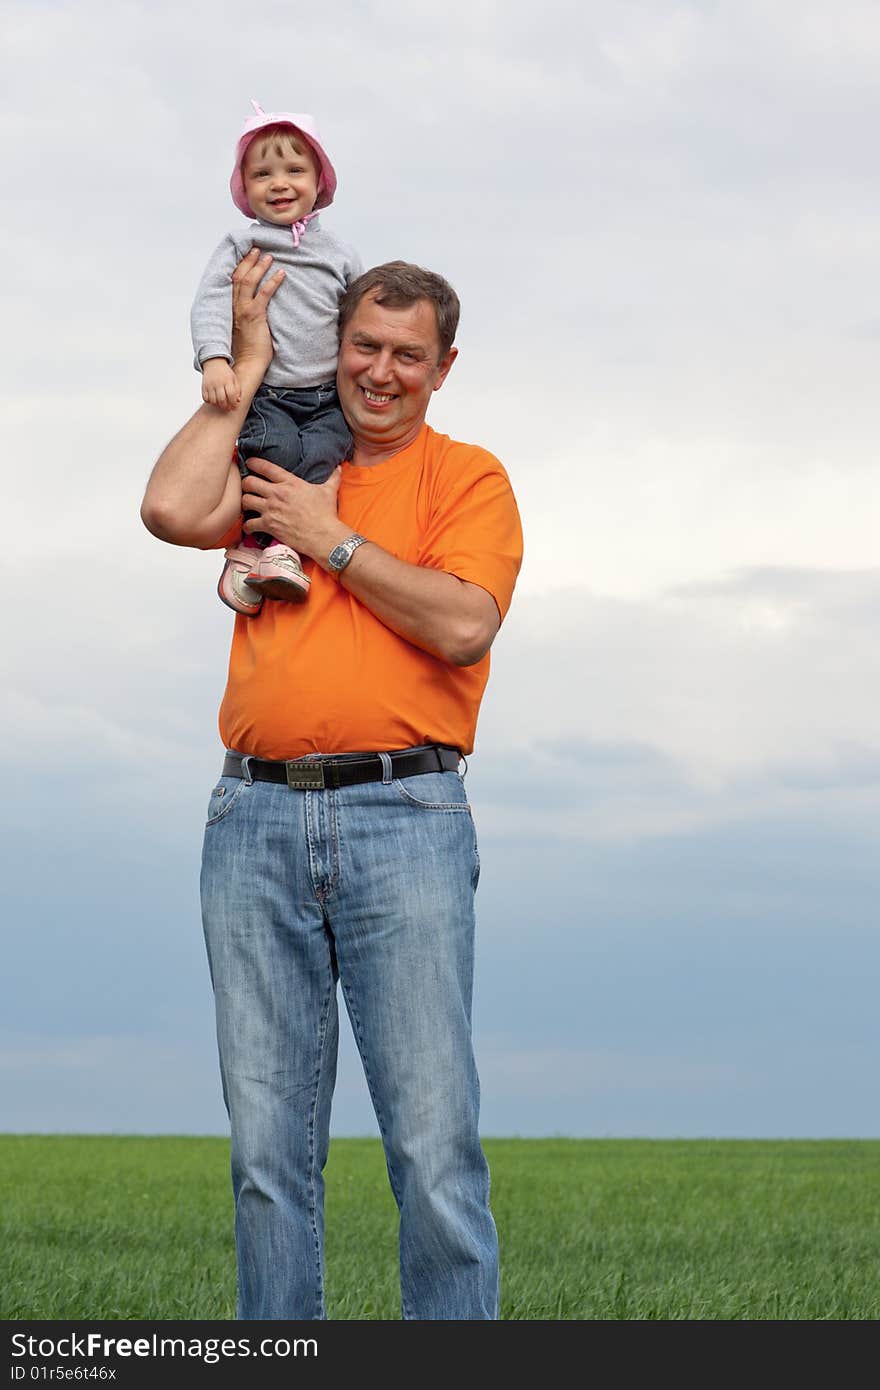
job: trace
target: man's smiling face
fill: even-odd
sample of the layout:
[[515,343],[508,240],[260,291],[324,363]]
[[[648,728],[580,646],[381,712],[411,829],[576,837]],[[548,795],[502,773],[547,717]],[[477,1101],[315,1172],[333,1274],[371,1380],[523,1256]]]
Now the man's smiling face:
[[453,346],[441,360],[435,308],[431,301],[423,298],[402,309],[376,303],[375,293],[368,293],[358,304],[346,326],[340,346],[337,380],[340,402],[357,444],[382,453],[396,453],[408,445],[419,434],[432,393],[442,385],[458,352]]

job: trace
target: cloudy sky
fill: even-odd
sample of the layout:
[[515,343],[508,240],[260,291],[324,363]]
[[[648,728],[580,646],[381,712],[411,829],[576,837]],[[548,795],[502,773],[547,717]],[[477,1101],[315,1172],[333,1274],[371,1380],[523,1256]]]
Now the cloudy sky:
[[[430,416],[437,429],[484,444],[506,463],[521,505],[528,552],[514,606],[499,638],[469,778],[483,857],[475,1024],[486,1134],[817,1136],[876,1134],[880,752],[878,349],[880,345],[880,8],[857,0],[586,0],[527,5],[520,0],[374,0],[306,7],[256,0],[255,4],[6,0],[2,13],[4,415],[7,461],[6,623],[3,982],[0,1004],[0,1129],[225,1133],[197,899],[200,827],[221,754],[216,725],[232,619],[215,597],[216,557],[161,546],[141,528],[137,510],[151,462],[199,401],[187,330],[190,299],[210,249],[240,218],[227,195],[231,149],[250,104],[314,112],[340,175],[339,195],[325,222],[373,263],[400,256],[446,273],[463,298],[459,359]],[[346,1038],[333,1120],[336,1134],[375,1133],[366,1087]]]

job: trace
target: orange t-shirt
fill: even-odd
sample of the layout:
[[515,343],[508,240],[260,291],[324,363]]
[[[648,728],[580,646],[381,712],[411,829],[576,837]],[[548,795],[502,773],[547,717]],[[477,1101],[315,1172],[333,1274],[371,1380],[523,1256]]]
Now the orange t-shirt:
[[[471,667],[458,668],[416,647],[387,628],[370,610],[314,562],[302,557],[312,581],[307,603],[266,600],[258,616],[236,618],[226,688],[218,719],[225,746],[268,759],[289,759],[320,752],[386,751],[429,742],[453,745],[465,753],[472,751],[479,707],[489,674],[489,654]],[[344,463],[338,503],[340,519],[405,562],[444,571],[485,588],[494,597],[502,619],[508,610],[522,557],[522,528],[509,479],[500,462],[485,450],[451,440],[424,425],[416,440],[403,451],[371,467]]]

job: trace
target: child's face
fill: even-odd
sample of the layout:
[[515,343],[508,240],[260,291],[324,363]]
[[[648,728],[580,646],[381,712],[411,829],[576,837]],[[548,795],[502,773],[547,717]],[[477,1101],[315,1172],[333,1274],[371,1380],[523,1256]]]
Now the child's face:
[[317,196],[319,174],[315,158],[303,141],[283,136],[272,136],[265,151],[261,153],[263,142],[258,135],[247,149],[242,167],[243,180],[250,205],[257,217],[277,225],[291,225],[313,209]]

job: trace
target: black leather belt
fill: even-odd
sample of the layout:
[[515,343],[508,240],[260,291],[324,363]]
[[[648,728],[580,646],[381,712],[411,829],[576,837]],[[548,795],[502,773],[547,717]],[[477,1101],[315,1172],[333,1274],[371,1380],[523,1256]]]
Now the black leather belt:
[[[356,753],[336,755],[322,755],[282,762],[266,760],[236,753],[228,753],[224,762],[222,775],[285,784],[291,789],[309,790],[342,787],[362,783],[382,781],[385,774],[382,757],[377,753]],[[461,756],[458,750],[447,746],[431,744],[388,753],[391,777],[398,779],[429,772],[456,770]]]

